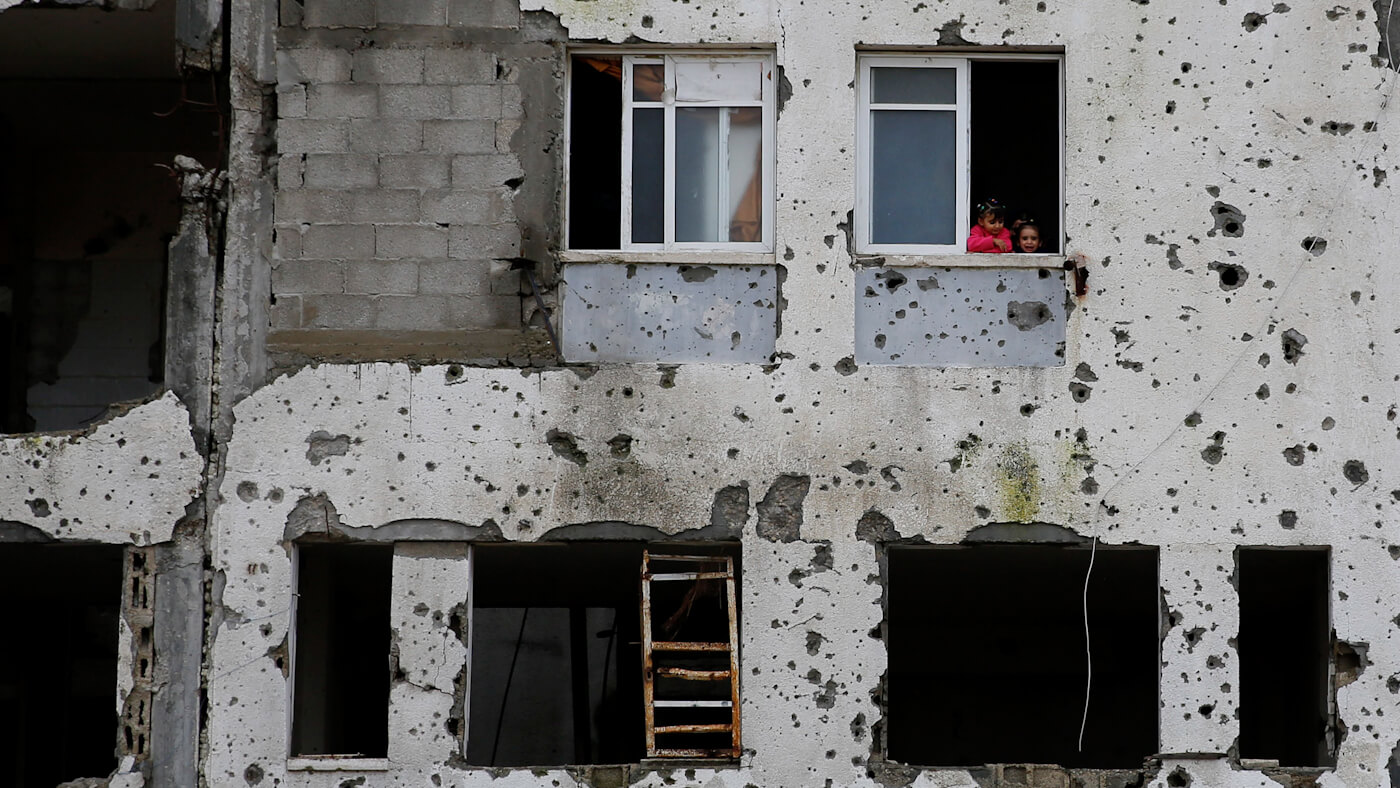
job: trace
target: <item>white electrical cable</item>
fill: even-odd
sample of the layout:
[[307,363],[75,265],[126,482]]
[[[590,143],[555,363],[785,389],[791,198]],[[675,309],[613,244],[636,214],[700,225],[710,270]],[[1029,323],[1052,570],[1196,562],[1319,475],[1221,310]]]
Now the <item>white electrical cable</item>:
[[1092,655],[1090,645],[1090,637],[1088,611],[1088,588],[1096,554],[1097,536],[1092,536],[1090,561],[1086,572],[1082,599],[1087,670],[1084,707],[1078,741],[1078,751],[1083,753],[1083,741],[1089,707],[1092,682]]

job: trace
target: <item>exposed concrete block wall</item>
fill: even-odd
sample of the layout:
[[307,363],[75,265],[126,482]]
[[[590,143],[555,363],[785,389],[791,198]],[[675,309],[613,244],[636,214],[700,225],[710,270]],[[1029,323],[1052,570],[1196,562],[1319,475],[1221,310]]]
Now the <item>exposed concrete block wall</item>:
[[425,356],[520,359],[540,350],[541,331],[525,331],[522,298],[530,287],[505,260],[526,255],[545,262],[556,241],[558,179],[552,158],[562,123],[562,31],[544,15],[522,13],[508,0],[379,2],[283,4],[278,40],[276,255],[273,271],[273,346],[280,352],[347,358]]

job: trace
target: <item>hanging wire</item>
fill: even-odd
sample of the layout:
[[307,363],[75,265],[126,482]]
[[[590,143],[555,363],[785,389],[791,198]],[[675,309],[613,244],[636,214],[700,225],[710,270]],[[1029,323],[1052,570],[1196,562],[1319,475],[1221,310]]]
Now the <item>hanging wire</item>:
[[1092,683],[1092,656],[1088,612],[1088,589],[1096,555],[1097,535],[1093,535],[1091,542],[1091,551],[1089,564],[1086,571],[1082,598],[1087,676],[1084,696],[1084,706],[1078,740],[1078,751],[1083,753],[1083,743],[1088,714]]

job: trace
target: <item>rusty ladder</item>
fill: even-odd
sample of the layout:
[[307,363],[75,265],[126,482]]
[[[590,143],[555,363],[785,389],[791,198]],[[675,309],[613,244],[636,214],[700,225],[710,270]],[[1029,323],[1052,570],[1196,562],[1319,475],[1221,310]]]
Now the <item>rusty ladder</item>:
[[[735,562],[731,556],[654,554],[650,551],[643,551],[641,609],[644,682],[645,726],[647,758],[738,758],[741,752]],[[723,580],[727,606],[728,642],[709,642],[689,640],[654,640],[651,584],[656,582]],[[670,678],[688,682],[728,682],[728,700],[706,700],[691,698],[657,698],[656,678]],[[657,735],[671,738],[695,734],[729,734],[729,748],[703,748],[657,747]],[[723,723],[695,721],[656,725],[656,709],[666,709],[682,719],[688,713],[699,715],[714,714],[713,709],[729,709],[729,721]],[[704,668],[656,666],[654,654],[684,652],[693,660],[701,663]],[[653,564],[688,564],[687,570],[653,572]]]

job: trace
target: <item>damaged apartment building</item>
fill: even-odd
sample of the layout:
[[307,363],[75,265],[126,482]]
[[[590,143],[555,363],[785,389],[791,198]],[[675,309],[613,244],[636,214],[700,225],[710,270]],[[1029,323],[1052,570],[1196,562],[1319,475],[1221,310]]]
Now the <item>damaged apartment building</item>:
[[[1024,788],[1352,788],[1400,785],[1400,281],[1394,272],[1400,144],[1395,7],[1389,0],[1329,4],[1162,0],[742,0],[0,0],[0,622],[0,786],[82,787],[597,786]],[[1007,223],[1030,218],[1041,243],[1000,255],[966,251],[993,198]]]

